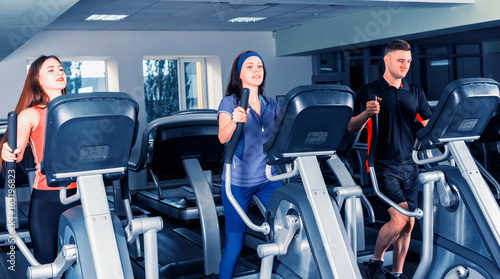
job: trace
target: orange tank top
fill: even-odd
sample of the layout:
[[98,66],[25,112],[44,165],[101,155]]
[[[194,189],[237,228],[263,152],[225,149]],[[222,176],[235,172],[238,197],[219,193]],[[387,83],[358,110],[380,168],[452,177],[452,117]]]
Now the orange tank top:
[[[46,108],[32,107],[37,111],[39,115],[39,121],[37,126],[30,134],[29,140],[33,152],[34,160],[36,165],[35,178],[33,188],[39,190],[59,190],[60,187],[49,187],[47,184],[45,175],[41,173],[41,162],[43,157],[44,149],[45,136],[46,120]],[[68,189],[76,188],[76,183],[74,182],[68,186]]]

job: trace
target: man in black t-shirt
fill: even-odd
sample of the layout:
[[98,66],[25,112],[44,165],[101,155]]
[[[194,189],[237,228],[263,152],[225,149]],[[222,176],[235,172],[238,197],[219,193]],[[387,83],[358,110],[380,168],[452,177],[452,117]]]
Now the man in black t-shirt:
[[[377,174],[377,179],[381,192],[404,209],[413,211],[416,207],[418,184],[418,166],[412,161],[412,147],[415,133],[414,129],[416,118],[425,126],[432,113],[424,93],[419,86],[407,83],[404,79],[412,62],[410,45],[404,40],[393,40],[386,47],[384,59],[385,67],[384,75],[380,79],[364,85],[357,92],[353,116],[349,124],[348,128],[351,133],[359,132],[367,124],[369,140],[371,136],[371,123],[370,118],[375,114],[379,114],[379,130],[375,156],[375,167]],[[402,272],[405,258],[409,247],[411,234],[414,224],[414,218],[410,218],[400,213],[387,205],[390,220],[381,228],[377,240],[374,253],[368,264],[371,279],[398,278],[406,278]],[[384,252],[393,244],[393,258],[392,273],[385,270],[383,262]],[[377,101],[373,100],[376,95]]]

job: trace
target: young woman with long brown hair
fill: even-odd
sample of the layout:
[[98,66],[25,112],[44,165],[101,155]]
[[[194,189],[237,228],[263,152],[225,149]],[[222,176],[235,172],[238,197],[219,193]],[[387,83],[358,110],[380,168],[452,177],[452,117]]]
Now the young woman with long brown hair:
[[[66,93],[66,75],[59,59],[55,56],[41,56],[31,64],[19,101],[15,109],[18,115],[17,149],[13,151],[6,142],[7,132],[1,142],[2,149],[1,156],[1,161],[10,162],[20,162],[23,158],[23,154],[29,143],[33,153],[36,166],[35,178],[31,198],[29,216],[29,230],[32,241],[35,258],[42,264],[53,262],[57,255],[57,236],[59,216],[63,211],[75,205],[62,205],[59,198],[59,187],[49,187],[46,182],[46,178],[41,172],[40,164],[43,157],[45,136],[46,108],[51,100]],[[76,183],[72,183],[68,188],[68,194],[75,193]]]

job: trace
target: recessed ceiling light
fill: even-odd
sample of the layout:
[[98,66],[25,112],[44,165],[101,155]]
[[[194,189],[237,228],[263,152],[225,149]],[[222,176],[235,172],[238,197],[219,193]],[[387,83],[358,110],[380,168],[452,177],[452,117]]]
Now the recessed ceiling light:
[[229,22],[238,23],[242,23],[255,22],[267,19],[267,17],[236,17],[238,18],[234,18],[227,21]]
[[127,17],[129,16],[127,15],[116,15],[98,14],[92,14],[92,15],[85,19],[91,21],[93,20],[98,21],[117,21],[122,20]]

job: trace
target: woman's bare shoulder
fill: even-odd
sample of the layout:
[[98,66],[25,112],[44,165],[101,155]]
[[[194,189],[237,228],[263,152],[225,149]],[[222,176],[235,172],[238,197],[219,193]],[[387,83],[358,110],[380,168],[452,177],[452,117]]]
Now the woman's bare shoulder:
[[38,124],[39,120],[39,112],[33,107],[29,107],[31,108],[27,108],[21,111],[18,116],[18,123],[26,124],[30,124],[32,128],[33,127],[34,127]]

